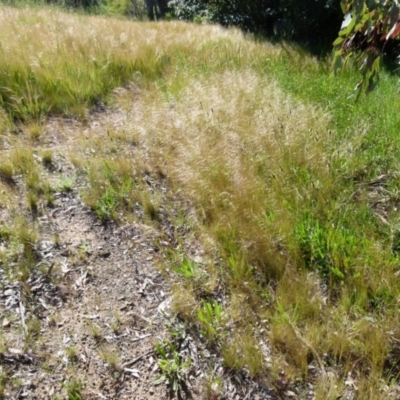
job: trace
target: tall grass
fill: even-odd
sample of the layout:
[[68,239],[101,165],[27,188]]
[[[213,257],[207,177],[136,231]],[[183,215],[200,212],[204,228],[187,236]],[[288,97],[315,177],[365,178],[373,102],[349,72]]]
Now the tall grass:
[[104,99],[111,90],[132,80],[141,81],[158,79],[168,62],[165,49],[157,45],[162,35],[160,31],[150,27],[144,31],[141,26],[130,22],[94,17],[70,15],[55,10],[35,11],[2,7],[0,11],[0,21],[2,28],[0,35],[1,52],[0,65],[0,105],[15,119],[39,118],[47,114],[82,115],[85,109]]
[[[399,287],[393,277],[397,270],[397,260],[391,249],[388,230],[383,227],[368,198],[375,189],[361,186],[347,175],[343,163],[354,162],[350,149],[360,138],[354,138],[354,142],[339,140],[333,117],[321,107],[299,103],[280,89],[272,75],[249,68],[244,65],[238,70],[229,68],[192,79],[180,76],[186,84],[173,101],[152,95],[135,105],[137,112],[131,116],[135,132],[141,132],[143,142],[152,143],[153,160],[165,160],[167,172],[197,207],[198,215],[206,230],[217,242],[225,262],[220,277],[231,295],[231,304],[226,314],[234,316],[237,340],[224,346],[240,348],[240,343],[250,336],[251,351],[242,350],[236,358],[237,365],[247,365],[255,375],[262,373],[265,363],[253,364],[259,339],[248,332],[248,328],[261,319],[269,320],[269,339],[274,346],[276,357],[292,377],[307,376],[310,359],[316,363],[325,354],[331,369],[340,374],[349,372],[355,362],[361,370],[369,370],[374,377],[382,377],[393,349],[393,334],[399,321],[395,313]],[[176,84],[173,78],[170,84],[173,91]]]
[[[359,398],[396,398],[390,389],[398,373],[399,318],[397,309],[400,287],[397,281],[399,262],[398,175],[397,116],[389,111],[397,86],[396,78],[385,75],[381,94],[356,104],[345,101],[356,77],[351,73],[331,82],[326,65],[289,47],[258,43],[237,32],[211,26],[193,26],[181,23],[134,23],[101,18],[66,15],[56,11],[2,10],[0,74],[1,107],[15,119],[39,118],[47,114],[84,114],[87,107],[108,99],[113,88],[129,83],[142,89],[124,97],[125,117],[118,120],[119,140],[126,144],[112,150],[91,131],[90,144],[97,143],[95,160],[89,159],[87,196],[93,208],[103,204],[99,217],[110,218],[133,207],[131,198],[139,194],[131,171],[138,166],[136,144],[145,150],[144,161],[167,174],[173,191],[193,205],[204,243],[210,254],[203,275],[188,262],[181,269],[183,291],[175,284],[176,310],[201,330],[206,326],[214,348],[220,351],[228,368],[246,368],[252,376],[263,377],[267,372],[279,384],[283,374],[289,379],[308,379],[314,381],[316,399],[335,398],[344,393],[349,375],[357,381]],[[221,316],[215,318],[216,302],[206,302],[218,289],[228,296]]]

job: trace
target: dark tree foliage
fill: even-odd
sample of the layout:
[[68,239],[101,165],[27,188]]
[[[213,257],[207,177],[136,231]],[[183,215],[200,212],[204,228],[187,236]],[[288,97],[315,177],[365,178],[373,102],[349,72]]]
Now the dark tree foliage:
[[226,26],[238,26],[242,29],[267,35],[283,36],[290,39],[314,43],[331,43],[335,38],[340,27],[343,16],[339,0],[207,0],[172,0],[169,4],[178,18],[189,20],[203,19],[212,22],[216,22]]

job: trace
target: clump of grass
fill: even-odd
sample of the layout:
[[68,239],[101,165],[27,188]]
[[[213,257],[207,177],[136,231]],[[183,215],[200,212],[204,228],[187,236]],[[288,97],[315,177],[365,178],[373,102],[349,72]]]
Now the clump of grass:
[[175,284],[172,289],[173,295],[172,310],[187,321],[191,321],[194,317],[196,308],[198,301],[192,287],[189,285],[185,285],[180,282]]
[[41,328],[41,324],[40,320],[37,317],[33,316],[26,321],[27,331],[27,335],[26,339],[27,341],[32,340],[36,340],[38,336],[40,333]]
[[9,155],[9,159],[13,166],[16,172],[20,174],[27,174],[30,172],[36,171],[36,166],[32,150],[27,148],[19,148],[21,149],[16,149],[12,151]]
[[6,162],[1,164],[0,165],[0,180],[8,184],[13,184],[14,182],[13,176],[14,174],[14,170],[13,166],[10,162]]
[[70,362],[74,362],[77,360],[78,356],[78,348],[75,346],[69,346],[65,348],[65,354],[67,358]]
[[205,391],[204,389],[205,399],[208,400],[217,399],[221,397],[222,397],[223,391],[223,380],[219,377],[212,373],[209,374],[209,375],[204,378],[204,385]]
[[1,226],[0,224],[0,241],[6,241],[10,239],[12,235],[12,231],[11,227],[2,224]]
[[234,370],[239,370],[245,366],[249,372],[253,376],[261,375],[264,370],[264,360],[262,351],[261,351],[256,339],[251,332],[251,329],[244,329],[243,331],[235,333],[233,337],[225,339],[222,345],[222,355],[224,364],[227,369]]
[[49,167],[52,165],[53,161],[53,152],[50,150],[46,150],[42,152],[41,159],[44,166],[48,168]]
[[46,186],[46,188],[44,194],[46,202],[46,205],[49,207],[53,207],[54,205],[53,189],[49,186]]
[[[36,212],[38,207],[39,199],[44,197],[48,205],[52,205],[53,200],[52,197],[53,190],[40,171],[39,167],[36,163],[32,149],[24,148],[17,148],[8,154],[9,163],[3,164],[4,174],[9,181],[15,179],[9,174],[16,174],[14,173],[21,174],[26,187],[26,195],[28,202],[28,207],[32,212]],[[0,172],[0,179],[1,177],[1,170]]]
[[96,324],[92,324],[90,327],[90,334],[93,338],[96,341],[100,341],[103,337],[102,331],[100,327]]
[[62,177],[59,181],[56,189],[62,193],[68,193],[72,191],[74,187],[74,180],[71,178],[66,177]]
[[41,183],[41,178],[37,170],[36,169],[28,172],[25,178],[25,183],[27,187],[28,191],[39,194],[42,192]]
[[147,194],[148,195],[142,196],[142,203],[144,212],[147,217],[152,221],[157,221],[159,217],[159,214],[157,201],[153,199]]
[[108,220],[118,220],[118,212],[132,210],[135,202],[138,197],[136,193],[135,182],[135,178],[133,175],[133,164],[128,160],[119,158],[112,161],[100,160],[97,162],[91,162],[88,171],[88,175],[90,186],[89,190],[83,192],[83,197],[86,202],[95,212],[99,219],[104,222]]
[[75,378],[71,378],[63,383],[63,385],[65,388],[67,393],[68,399],[77,400],[81,399],[83,394],[83,391],[85,386],[83,382],[82,381]]
[[31,122],[27,127],[27,134],[29,138],[31,141],[35,141],[38,140],[42,133],[42,127],[40,123],[38,122]]
[[36,194],[32,192],[28,192],[27,195],[28,207],[31,212],[36,215],[38,210],[38,198]]
[[35,247],[38,236],[37,230],[35,226],[22,219],[17,221],[17,228],[14,234],[20,244],[24,245],[24,253],[28,253],[32,251]]
[[116,350],[110,351],[112,350],[106,349],[101,352],[101,357],[105,363],[110,372],[115,376],[113,377],[118,377],[118,373],[120,368],[119,363],[119,356]]
[[39,173],[38,168],[29,172],[24,178],[25,183],[26,187],[26,194],[28,202],[28,206],[32,213],[36,215],[38,210],[40,199],[44,198],[46,202],[47,206],[52,206],[53,202],[53,189],[43,176]]
[[221,352],[223,359],[224,366],[229,370],[236,371],[234,370],[239,370],[245,366],[244,362],[240,352],[239,340],[235,339],[227,342],[223,343]]
[[36,267],[38,259],[36,248],[37,236],[38,233],[36,228],[32,223],[32,222],[20,217],[15,217],[10,223],[10,228],[6,226],[0,228],[0,240],[5,242],[7,246],[7,250],[1,253],[1,259],[9,279],[15,280],[15,279],[22,283],[23,288],[25,282],[28,280],[32,272]]
[[12,123],[6,111],[1,107],[0,108],[0,141],[1,139],[1,135],[5,134],[6,132],[11,130],[12,126]]
[[117,335],[120,333],[121,325],[121,320],[119,315],[117,313],[114,317],[114,318],[110,325],[110,328],[113,333],[113,334]]

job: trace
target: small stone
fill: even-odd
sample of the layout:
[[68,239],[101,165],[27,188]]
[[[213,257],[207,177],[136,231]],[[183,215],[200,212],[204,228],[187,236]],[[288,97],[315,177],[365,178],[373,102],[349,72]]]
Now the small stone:
[[4,328],[9,327],[11,323],[8,319],[4,319],[2,323],[2,327]]
[[104,250],[98,253],[99,257],[104,258],[108,258],[111,254],[111,252],[107,250]]
[[20,355],[24,354],[23,350],[13,348],[9,348],[8,351],[8,353],[15,355]]

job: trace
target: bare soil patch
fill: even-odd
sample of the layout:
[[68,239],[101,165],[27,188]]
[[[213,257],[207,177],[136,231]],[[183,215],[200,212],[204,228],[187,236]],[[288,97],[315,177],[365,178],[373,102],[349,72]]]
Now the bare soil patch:
[[[99,223],[93,214],[82,202],[75,188],[72,192],[56,194],[54,207],[38,218],[40,237],[36,245],[43,271],[37,271],[24,283],[10,281],[3,270],[2,279],[3,288],[1,301],[4,312],[2,322],[7,345],[3,355],[10,381],[5,394],[7,398],[53,399],[57,394],[63,396],[68,390],[69,382],[77,380],[85,384],[82,392],[89,398],[116,398],[125,399],[136,398],[163,398],[164,388],[152,385],[157,373],[157,361],[154,351],[154,343],[163,339],[165,332],[158,308],[168,294],[164,281],[154,264],[154,247],[151,234],[147,228],[137,223],[132,223],[121,228],[113,224],[106,226]],[[38,331],[27,341],[23,326],[33,314],[38,320]]]

